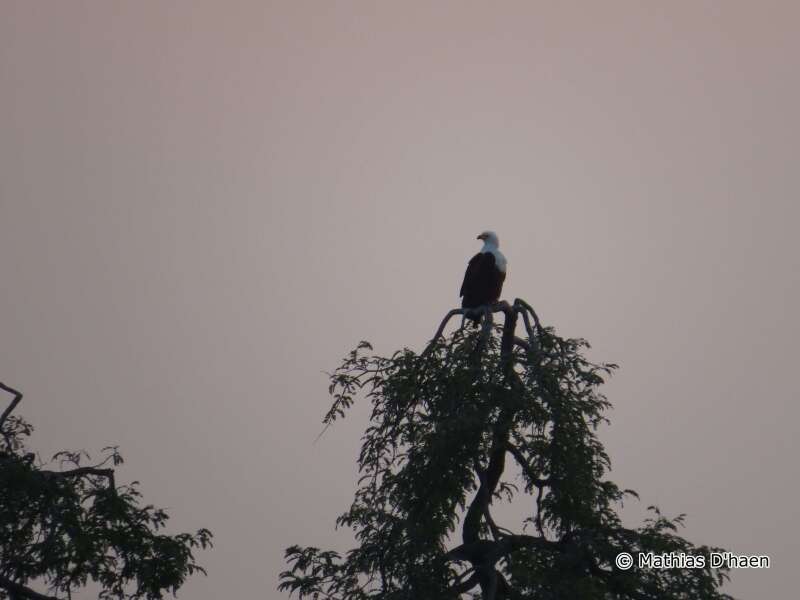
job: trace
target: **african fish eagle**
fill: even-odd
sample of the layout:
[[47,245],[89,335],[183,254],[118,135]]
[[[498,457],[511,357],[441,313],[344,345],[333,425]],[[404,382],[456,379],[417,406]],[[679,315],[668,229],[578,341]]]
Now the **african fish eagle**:
[[[460,293],[462,297],[462,308],[473,309],[496,302],[499,298],[506,275],[507,260],[498,248],[499,244],[498,236],[493,231],[485,231],[476,237],[485,243],[480,252],[469,261],[461,288]],[[473,327],[477,327],[480,322],[481,315],[467,317],[473,322]]]

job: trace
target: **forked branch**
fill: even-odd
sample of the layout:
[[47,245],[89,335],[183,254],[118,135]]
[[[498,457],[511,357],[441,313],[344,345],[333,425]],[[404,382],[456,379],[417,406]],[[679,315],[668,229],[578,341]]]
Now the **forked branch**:
[[11,438],[4,428],[5,422],[13,410],[14,410],[21,400],[23,396],[21,392],[4,384],[5,383],[0,382],[0,388],[14,396],[8,407],[3,412],[0,416],[0,429],[5,440],[7,448],[11,449]]

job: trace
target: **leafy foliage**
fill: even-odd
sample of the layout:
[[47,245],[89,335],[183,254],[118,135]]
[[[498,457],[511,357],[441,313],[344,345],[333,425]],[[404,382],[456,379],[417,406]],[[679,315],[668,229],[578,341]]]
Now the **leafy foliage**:
[[101,586],[100,598],[153,600],[163,598],[166,592],[174,593],[195,572],[206,572],[195,561],[193,549],[211,546],[211,533],[205,528],[192,534],[167,535],[161,532],[168,518],[167,512],[148,504],[143,507],[137,481],[120,487],[115,484],[113,467],[122,464],[123,460],[116,447],[104,448],[105,458],[98,464],[86,466],[89,456],[83,452],[58,452],[50,461],[58,463],[58,469],[50,470],[25,448],[24,439],[32,432],[32,426],[19,417],[7,416],[1,427],[6,446],[0,452],[0,598],[42,598],[28,586],[32,582],[45,585],[53,593],[69,597],[71,591],[93,581]]
[[[684,516],[668,519],[651,506],[653,516],[637,529],[624,528],[615,510],[627,496],[638,497],[605,478],[611,462],[596,434],[610,405],[598,388],[617,365],[591,363],[582,354],[589,344],[580,339],[562,339],[550,328],[530,327],[528,315],[536,316],[522,300],[494,308],[505,313],[505,327],[488,324],[480,331],[457,330],[447,338],[438,336],[420,355],[406,348],[388,357],[375,356],[368,342],[361,342],[331,376],[330,392],[335,400],[324,421],[327,425],[344,416],[359,393],[373,404],[358,461],[360,477],[353,504],[336,522],[353,530],[359,545],[343,555],[313,547],[290,546],[285,553],[290,568],[282,573],[279,588],[304,598],[337,600],[456,598],[479,591],[485,599],[729,599],[719,589],[727,575],[724,569],[618,569],[614,559],[619,552],[683,553],[706,556],[721,549],[692,545],[675,533]],[[496,525],[490,508],[520,496],[532,509],[519,534]],[[513,460],[521,476],[516,482],[501,480],[508,460]],[[527,338],[515,337],[514,330],[518,316],[524,316]]]

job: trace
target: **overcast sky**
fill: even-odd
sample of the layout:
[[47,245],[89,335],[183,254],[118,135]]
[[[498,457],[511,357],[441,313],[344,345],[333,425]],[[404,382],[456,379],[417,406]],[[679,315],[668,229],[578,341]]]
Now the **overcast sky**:
[[190,600],[242,597],[276,600],[284,547],[295,544],[345,548],[347,535],[332,528],[353,497],[357,448],[368,410],[364,404],[312,446],[329,399],[325,374],[362,338],[382,352],[424,345],[447,309],[457,305],[462,273],[483,229],[496,229],[509,262],[504,298],[524,297],[561,335],[587,337],[592,343],[591,358],[622,365],[605,391],[615,407],[601,436],[613,461],[612,479],[640,491],[642,503],[624,508],[627,525],[637,525],[645,506],[655,502],[669,515],[688,512],[686,538],[773,559],[770,571],[736,571],[727,591],[743,598],[784,600],[795,595],[798,556],[798,362],[800,135],[800,4],[793,2],[263,2],[40,2],[0,0],[0,379],[26,393],[19,412],[37,427],[31,445],[45,456],[63,448],[98,449],[118,443],[126,459],[119,478],[139,480],[147,502],[170,508],[173,531],[210,527],[216,547],[200,556],[210,575],[191,578],[180,595]]

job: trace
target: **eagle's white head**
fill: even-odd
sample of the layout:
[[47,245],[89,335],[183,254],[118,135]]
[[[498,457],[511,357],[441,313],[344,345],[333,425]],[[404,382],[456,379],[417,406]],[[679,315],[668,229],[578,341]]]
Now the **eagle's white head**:
[[507,262],[505,257],[499,250],[499,238],[495,232],[486,230],[479,235],[478,234],[477,239],[483,240],[484,244],[480,252],[484,253],[491,252],[495,257],[496,267],[504,273],[506,272]]
[[478,235],[476,239],[484,240],[484,249],[497,249],[499,246],[499,239],[496,233],[492,231],[485,231]]

